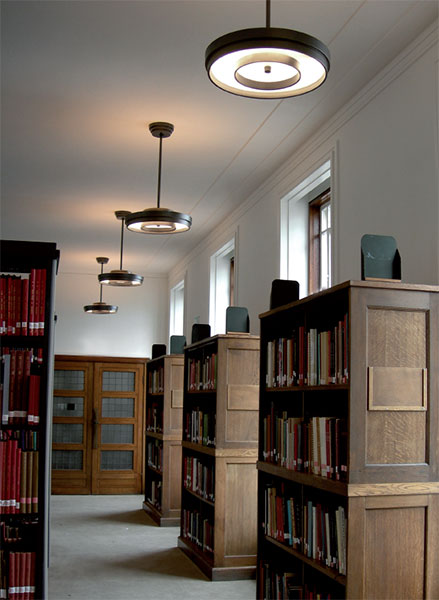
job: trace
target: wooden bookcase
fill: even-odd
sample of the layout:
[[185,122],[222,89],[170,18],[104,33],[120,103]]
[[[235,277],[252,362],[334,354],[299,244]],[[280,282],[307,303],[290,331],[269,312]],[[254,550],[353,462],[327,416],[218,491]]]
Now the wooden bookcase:
[[[295,597],[294,586],[338,598],[375,599],[402,598],[439,598],[439,460],[438,430],[439,368],[439,287],[375,281],[347,282],[261,315],[260,436],[258,468],[258,598],[277,597]],[[300,354],[306,355],[304,363],[322,365],[321,373],[304,373]]]
[[145,499],[143,505],[144,510],[161,526],[176,526],[180,524],[181,482],[181,451],[182,429],[184,356],[179,354],[161,356],[152,360],[147,363],[146,402],[145,408],[146,418],[145,449]]
[[255,575],[257,534],[256,519],[257,475],[256,469],[258,422],[259,338],[248,334],[228,334],[214,336],[190,345],[185,349],[183,414],[181,531],[178,544],[211,580],[228,580],[250,578]]
[[[5,320],[6,332],[1,335],[1,407],[2,411],[1,434],[1,512],[0,516],[1,554],[1,580],[2,598],[11,588],[26,586],[32,590],[35,598],[47,598],[49,508],[51,401],[51,392],[53,368],[54,291],[59,252],[54,243],[8,241],[2,240],[0,247],[2,281],[1,312]],[[22,282],[5,292],[4,281],[8,279],[17,282]],[[21,307],[16,320],[11,318],[18,303]],[[22,310],[27,299],[29,314],[27,319]]]

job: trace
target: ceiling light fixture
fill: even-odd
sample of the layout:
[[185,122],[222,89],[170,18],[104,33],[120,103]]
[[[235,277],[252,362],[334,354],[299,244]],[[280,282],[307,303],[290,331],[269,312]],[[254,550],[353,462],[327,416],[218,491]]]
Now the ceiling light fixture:
[[237,95],[255,98],[283,98],[304,94],[317,88],[325,81],[330,65],[330,54],[328,48],[319,40],[309,35],[293,30],[281,28],[271,28],[270,23],[270,0],[266,0],[266,27],[240,30],[223,36],[214,41],[207,47],[205,55],[205,64],[210,80],[221,89]]
[[163,138],[170,137],[173,132],[174,128],[172,124],[164,122],[155,122],[148,125],[152,136],[160,139],[159,146],[158,181],[157,194],[157,208],[148,208],[142,211],[131,213],[126,217],[126,226],[131,231],[142,233],[155,234],[171,234],[184,232],[190,229],[192,223],[192,219],[189,215],[160,207],[161,178],[162,160],[162,144]]
[[113,270],[108,273],[101,273],[98,277],[100,283],[115,286],[137,286],[143,284],[143,276],[122,269],[123,257],[123,244],[124,226],[126,218],[132,214],[128,211],[115,211],[116,218],[122,221],[121,228],[120,262],[120,270]]
[[[102,301],[102,284],[98,284],[100,285],[100,300],[90,305],[85,305],[83,308],[86,313],[95,314],[113,314],[117,312],[119,306],[107,304]],[[109,259],[106,257],[97,257],[96,260],[101,266],[101,275],[103,271],[103,265],[107,263]]]

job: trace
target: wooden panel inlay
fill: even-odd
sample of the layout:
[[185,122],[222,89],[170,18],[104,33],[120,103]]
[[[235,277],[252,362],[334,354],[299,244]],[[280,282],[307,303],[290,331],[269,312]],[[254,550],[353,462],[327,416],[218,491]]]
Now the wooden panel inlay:
[[366,510],[365,527],[365,565],[364,598],[372,598],[376,600],[400,599],[412,600],[424,598],[424,559],[426,520],[426,507],[418,507],[396,508],[389,507],[380,509]]
[[426,462],[426,412],[370,411],[367,416],[367,432],[366,463],[371,464],[409,464]]
[[242,385],[236,384],[227,386],[227,406],[228,410],[258,410],[258,404],[259,398],[258,394],[259,390],[259,385]]
[[427,313],[423,311],[416,311],[401,309],[389,309],[370,307],[367,314],[368,330],[368,366],[416,367],[421,368],[426,368],[427,326]]
[[226,479],[225,502],[226,511],[225,520],[225,530],[224,541],[225,547],[224,556],[256,555],[257,537],[256,493],[257,479],[257,472],[254,463],[247,463],[231,462],[226,463]]
[[183,408],[183,390],[179,390],[175,389],[177,390],[171,390],[171,408]]
[[369,367],[368,372],[368,410],[393,411],[419,411],[426,410],[427,406],[427,369],[423,368],[399,367]]
[[231,348],[227,348],[227,385],[240,385],[243,381],[247,384],[254,385],[259,385],[259,362],[258,357],[259,349],[246,349],[229,347]]

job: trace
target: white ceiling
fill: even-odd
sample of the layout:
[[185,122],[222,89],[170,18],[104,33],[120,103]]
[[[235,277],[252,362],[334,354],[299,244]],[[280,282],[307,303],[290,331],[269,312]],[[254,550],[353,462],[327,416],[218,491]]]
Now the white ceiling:
[[109,268],[119,268],[120,223],[113,214],[117,210],[137,211],[156,204],[158,140],[150,135],[147,123],[166,120],[176,126],[173,135],[164,141],[161,205],[193,215],[192,231],[175,236],[148,236],[125,232],[124,267],[144,275],[166,273],[197,244],[335,112],[438,16],[438,0],[272,0],[271,25],[299,30],[321,39],[331,50],[331,68],[328,79],[320,89],[302,97],[282,100],[259,100],[240,98],[221,91],[210,83],[204,69],[204,49],[216,37],[238,29],[265,26],[265,1],[260,0],[20,1],[2,1],[2,78],[1,82],[2,142],[1,237],[56,242],[61,250],[62,272],[97,273],[96,255],[110,256]]

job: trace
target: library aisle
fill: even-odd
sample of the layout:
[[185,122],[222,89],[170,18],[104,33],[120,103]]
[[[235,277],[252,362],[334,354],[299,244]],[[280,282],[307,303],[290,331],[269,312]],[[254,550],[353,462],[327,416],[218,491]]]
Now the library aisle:
[[158,527],[142,509],[143,495],[127,495],[119,496],[97,495],[78,496],[56,495],[51,498],[50,560],[49,577],[49,600],[159,600],[181,598],[185,600],[254,600],[256,593],[256,585],[254,580],[223,582],[211,582],[177,546],[179,527]]

